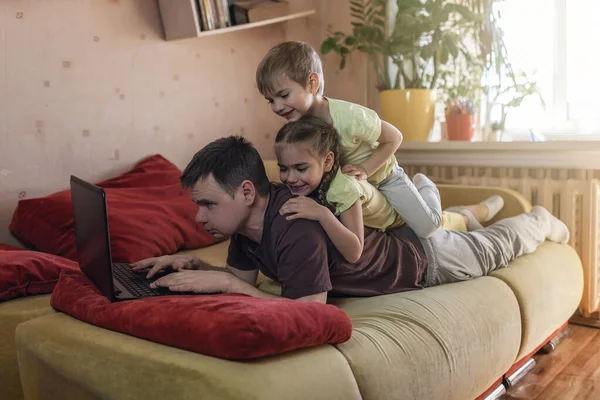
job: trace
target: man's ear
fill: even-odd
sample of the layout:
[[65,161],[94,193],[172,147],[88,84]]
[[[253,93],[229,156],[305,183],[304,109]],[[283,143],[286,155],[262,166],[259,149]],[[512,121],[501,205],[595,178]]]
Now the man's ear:
[[253,183],[249,180],[245,180],[241,183],[240,187],[242,196],[243,196],[244,200],[247,205],[251,205],[254,203],[256,196],[256,189]]
[[330,151],[325,155],[324,164],[324,172],[330,172],[332,169],[334,164],[335,158],[334,152]]
[[321,80],[318,74],[314,72],[310,72],[308,79],[308,88],[310,92],[314,95],[318,93],[321,84]]

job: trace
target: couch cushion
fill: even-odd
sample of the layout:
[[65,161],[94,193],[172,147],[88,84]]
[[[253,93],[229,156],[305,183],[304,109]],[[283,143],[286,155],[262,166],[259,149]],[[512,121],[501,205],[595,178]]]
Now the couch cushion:
[[277,356],[244,362],[225,360],[170,347],[86,324],[60,312],[21,324],[17,327],[17,343],[22,380],[26,398],[36,398],[42,390],[46,399],[122,399],[124,391],[129,399],[160,400],[169,399],[260,400],[331,400],[335,399],[360,400],[361,396],[346,360],[333,346],[326,345],[295,351]]
[[0,304],[0,375],[2,400],[12,400],[23,399],[23,394],[20,381],[15,339],[15,330],[18,325],[24,322],[43,315],[50,314],[55,312],[50,305],[50,296],[47,295],[16,299]]
[[577,308],[581,300],[583,289],[583,272],[580,260],[574,249],[567,245],[546,242],[537,249],[534,253],[517,258],[506,268],[493,272],[493,276],[505,282],[513,291],[519,303],[522,319],[522,335],[521,346],[517,360],[530,353],[571,317]]
[[0,243],[0,250],[9,251],[13,251],[22,250],[22,249],[9,245],[4,244]]
[[363,299],[343,299],[331,300],[349,314],[353,324],[353,336],[349,341],[336,346],[348,360],[355,376],[362,395],[365,400],[425,399],[430,400],[473,399],[483,392],[512,365],[519,350],[521,336],[519,306],[510,288],[500,280],[488,276],[471,281],[439,286],[416,291]]
[[[99,183],[106,191],[112,254],[114,262],[132,262],[149,257],[175,253],[182,248],[200,248],[216,242],[214,238],[195,222],[197,207],[191,200],[189,192],[181,189],[179,184],[180,170],[173,164],[158,154],[140,162],[132,170],[112,179]],[[70,191],[66,190],[41,198],[20,200],[9,228],[19,239],[37,249],[45,252],[59,255],[73,260],[77,260],[74,231],[74,224]]]
[[282,298],[272,299],[263,299],[237,294],[207,295],[177,295],[145,298],[129,301],[110,303],[82,273],[62,274],[52,294],[51,303],[54,308],[91,324],[176,347],[218,357],[241,360],[262,357],[326,343],[340,343],[350,339],[352,327],[347,315],[334,306],[311,302],[307,303]]

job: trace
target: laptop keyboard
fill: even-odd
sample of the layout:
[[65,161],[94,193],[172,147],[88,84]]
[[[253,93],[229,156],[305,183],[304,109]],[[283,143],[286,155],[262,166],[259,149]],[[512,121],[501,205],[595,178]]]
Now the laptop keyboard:
[[112,266],[113,277],[133,295],[137,297],[144,297],[159,296],[177,294],[169,291],[168,289],[162,288],[153,289],[148,286],[154,281],[145,277],[147,271],[143,271],[143,273],[134,272],[128,264],[124,264],[114,263]]

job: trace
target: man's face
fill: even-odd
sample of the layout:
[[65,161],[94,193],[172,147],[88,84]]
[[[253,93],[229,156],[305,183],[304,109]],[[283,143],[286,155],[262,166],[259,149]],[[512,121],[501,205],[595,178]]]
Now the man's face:
[[220,186],[214,179],[212,175],[197,182],[191,189],[192,200],[197,204],[199,208],[196,218],[196,222],[201,223],[206,231],[218,239],[230,236],[239,231],[241,226],[246,222],[249,214],[249,209],[245,201],[241,188],[236,191],[232,197],[220,187]]
[[289,121],[295,121],[299,119],[304,115],[308,113],[313,103],[314,96],[308,87],[304,87],[283,74],[277,81],[273,88],[272,93],[265,95],[265,97],[271,106],[273,112]]

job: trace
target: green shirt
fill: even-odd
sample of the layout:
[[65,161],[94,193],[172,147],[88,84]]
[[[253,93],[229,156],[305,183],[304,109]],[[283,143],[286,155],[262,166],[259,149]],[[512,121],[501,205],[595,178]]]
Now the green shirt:
[[[333,121],[333,125],[339,134],[341,154],[344,165],[347,164],[359,165],[369,158],[378,144],[378,140],[381,134],[381,120],[376,112],[368,108],[352,103],[335,99],[327,98],[329,106],[329,112]],[[398,163],[393,155],[386,162],[383,166],[369,177],[368,181],[376,187],[392,173],[393,169]]]
[[339,168],[326,194],[326,200],[335,207],[335,215],[339,216],[350,208],[359,198],[362,202],[363,221],[365,226],[381,230],[385,230],[402,225],[404,222],[387,200],[379,191],[368,182],[363,180],[359,181],[355,177],[351,177],[343,174]]

